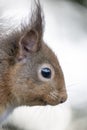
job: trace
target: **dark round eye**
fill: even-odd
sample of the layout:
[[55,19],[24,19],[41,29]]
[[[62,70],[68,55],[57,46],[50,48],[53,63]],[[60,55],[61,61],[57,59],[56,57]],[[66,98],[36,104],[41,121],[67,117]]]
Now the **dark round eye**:
[[42,68],[41,71],[41,73],[44,78],[49,78],[47,79],[51,78],[51,70],[48,68]]

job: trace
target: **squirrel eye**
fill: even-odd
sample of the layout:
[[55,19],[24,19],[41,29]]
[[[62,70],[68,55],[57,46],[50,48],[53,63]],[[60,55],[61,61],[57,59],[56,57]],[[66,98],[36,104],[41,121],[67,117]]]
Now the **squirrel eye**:
[[40,65],[38,69],[38,76],[40,80],[45,82],[46,81],[51,81],[54,77],[54,73],[55,75],[54,69],[50,64],[46,63],[41,65]]
[[51,70],[48,68],[42,68],[41,71],[41,73],[43,77],[48,79],[51,78]]

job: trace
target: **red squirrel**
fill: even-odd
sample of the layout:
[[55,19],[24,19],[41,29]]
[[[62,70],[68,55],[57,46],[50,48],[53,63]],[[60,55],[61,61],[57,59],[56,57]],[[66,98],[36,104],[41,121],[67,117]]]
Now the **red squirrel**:
[[65,102],[67,98],[67,94],[65,85],[64,76],[58,60],[54,53],[47,45],[44,41],[43,39],[44,25],[44,18],[39,0],[38,2],[35,2],[36,6],[36,9],[32,12],[31,19],[28,24],[22,26],[20,30],[16,30],[11,33],[10,33],[5,36],[0,36],[0,121],[1,121],[16,107],[23,105],[27,105],[31,106],[38,105],[48,105],[46,104],[53,105],[57,105],[57,104]]

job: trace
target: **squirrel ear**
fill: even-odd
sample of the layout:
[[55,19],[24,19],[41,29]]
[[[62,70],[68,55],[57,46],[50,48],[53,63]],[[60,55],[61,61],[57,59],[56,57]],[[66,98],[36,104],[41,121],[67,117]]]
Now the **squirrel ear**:
[[38,44],[39,40],[38,32],[34,31],[36,30],[31,30],[25,34],[21,39],[19,44],[22,49],[22,51],[32,52],[36,52],[38,50],[38,46],[39,42]]
[[19,45],[19,54],[18,54],[20,58],[22,58],[26,56],[28,52],[29,53],[33,53],[38,51],[40,46],[39,43],[40,43],[39,39],[40,41],[39,37],[38,32],[34,30],[31,30],[27,32],[20,38]]
[[39,0],[36,2],[35,0],[35,8],[32,12],[31,19],[30,17],[29,24],[24,26],[23,25],[22,31],[23,35],[21,37],[19,41],[19,46],[18,55],[19,57],[23,57],[27,55],[29,53],[34,53],[38,51],[40,49],[42,37],[43,37],[44,25],[44,17],[41,7]]

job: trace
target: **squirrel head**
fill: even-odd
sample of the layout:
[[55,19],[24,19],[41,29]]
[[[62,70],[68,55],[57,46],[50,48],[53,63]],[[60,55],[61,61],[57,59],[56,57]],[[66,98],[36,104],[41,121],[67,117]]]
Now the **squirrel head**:
[[46,44],[43,39],[44,19],[42,15],[41,7],[39,2],[37,3],[36,4],[36,8],[35,12],[32,13],[31,19],[29,25],[26,25],[22,27],[21,31],[16,32],[9,36],[8,41],[11,47],[9,47],[9,55],[13,55],[11,61],[9,61],[9,66],[7,71],[5,75],[5,82],[9,92],[8,96],[10,97],[8,101],[12,104],[17,106],[22,105],[31,105],[29,106],[38,105],[47,105],[45,104],[56,105],[62,103],[67,100],[67,95],[66,91],[64,78],[63,73],[60,66],[57,58],[54,53]]

